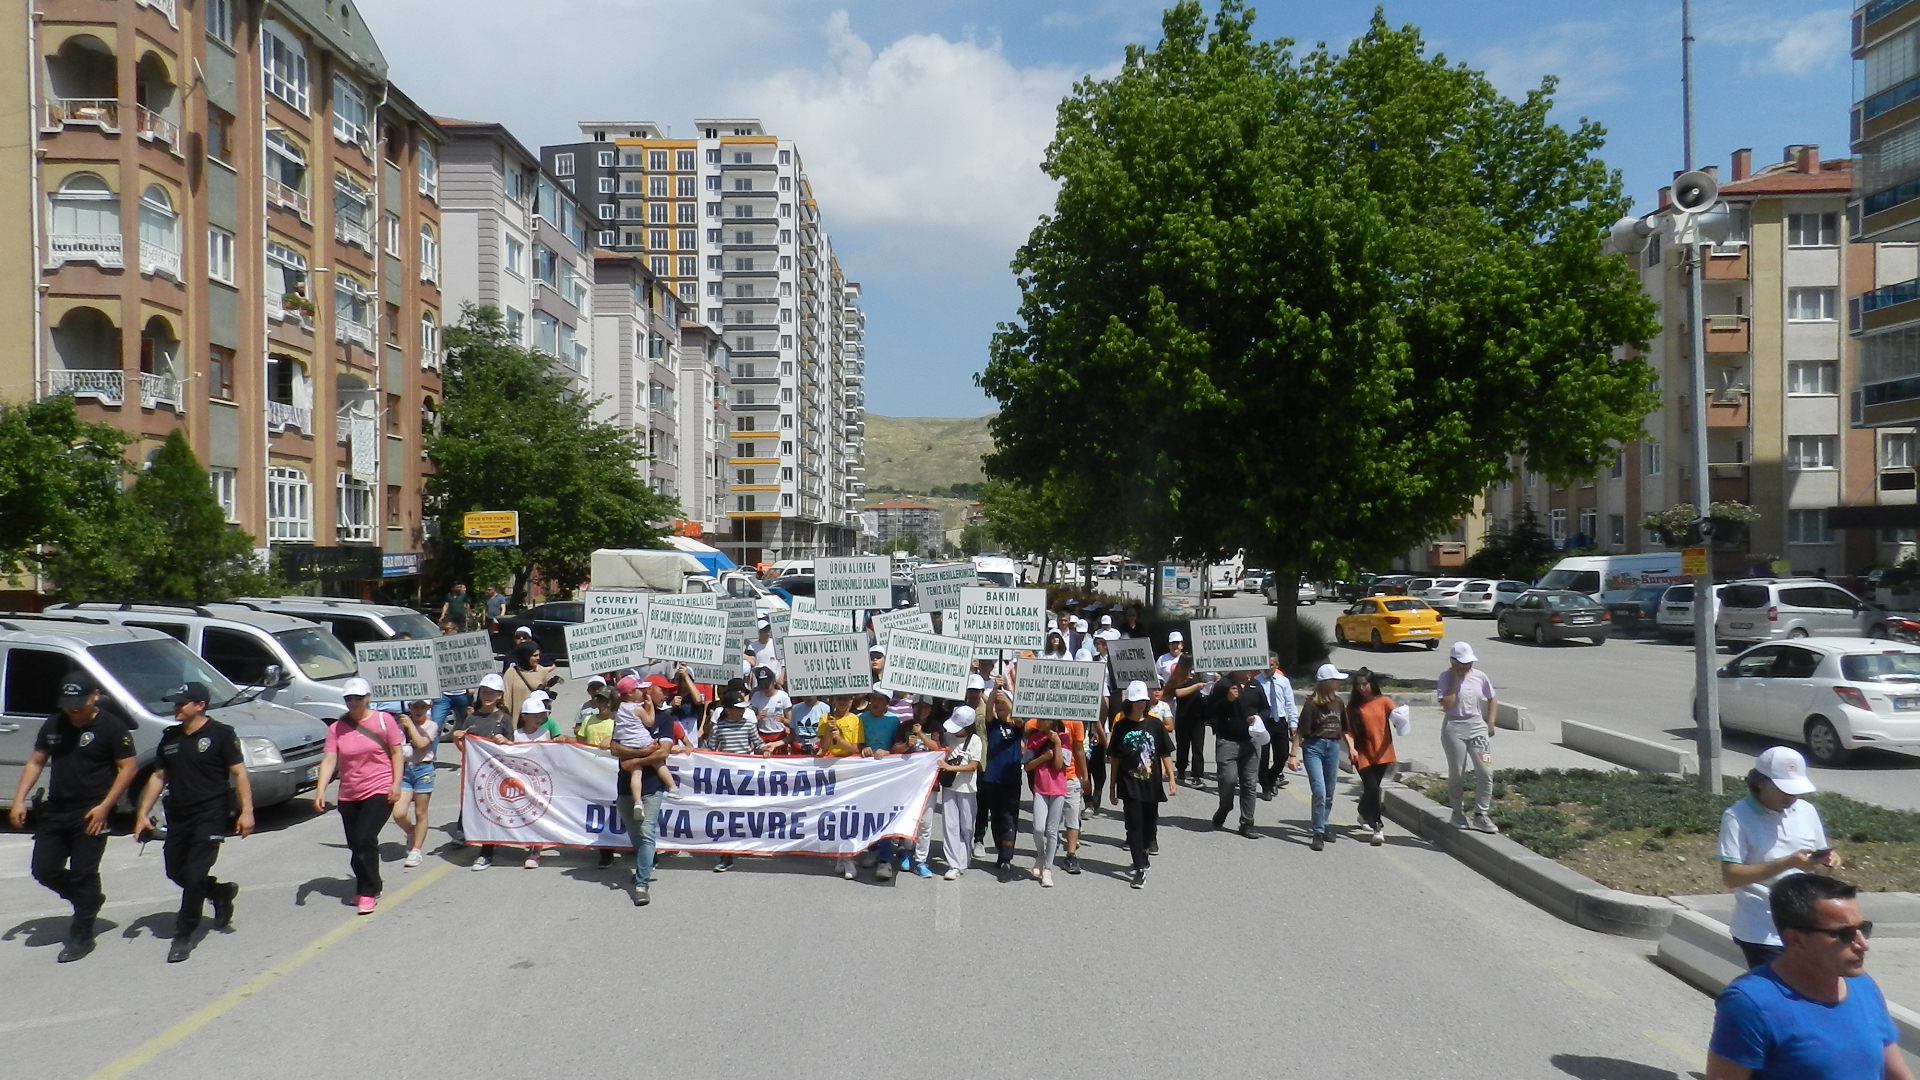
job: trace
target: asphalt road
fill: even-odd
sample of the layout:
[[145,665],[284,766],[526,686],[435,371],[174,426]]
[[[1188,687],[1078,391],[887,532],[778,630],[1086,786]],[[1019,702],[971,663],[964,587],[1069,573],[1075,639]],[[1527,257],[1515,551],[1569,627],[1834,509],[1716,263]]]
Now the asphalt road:
[[[1338,1078],[1494,1076],[1674,1080],[1702,1067],[1712,1001],[1647,962],[1647,944],[1597,935],[1563,924],[1397,830],[1379,850],[1348,838],[1315,855],[1300,834],[1304,785],[1298,778],[1275,802],[1259,804],[1260,840],[1204,831],[1213,793],[1184,792],[1166,808],[1159,856],[1145,891],[1126,888],[1118,819],[1092,820],[1082,852],[1089,871],[1047,890],[971,872],[957,881],[843,882],[817,859],[748,860],[722,876],[701,856],[665,860],[652,907],[635,910],[619,885],[627,864],[601,872],[586,853],[469,873],[470,850],[434,854],[417,870],[400,869],[397,832],[388,830],[386,899],[372,917],[352,914],[338,819],[288,807],[266,813],[255,837],[226,845],[217,874],[243,883],[234,931],[206,936],[185,965],[163,963],[177,893],[163,880],[157,847],[142,858],[129,838],[115,838],[104,866],[109,900],[99,951],[78,964],[55,965],[64,908],[26,876],[28,838],[0,834],[0,985],[7,986],[5,1075],[38,1078],[265,1076],[430,1078],[617,1075],[859,1077],[927,1070],[958,1075],[1090,1077],[1267,1073]],[[1351,792],[1342,793],[1335,822],[1353,821]],[[433,818],[444,823],[454,802],[443,790]]]

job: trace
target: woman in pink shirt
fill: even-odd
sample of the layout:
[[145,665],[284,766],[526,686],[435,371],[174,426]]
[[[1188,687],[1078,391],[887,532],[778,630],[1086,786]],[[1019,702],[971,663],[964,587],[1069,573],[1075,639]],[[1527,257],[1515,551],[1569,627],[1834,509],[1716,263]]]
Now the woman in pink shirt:
[[327,810],[326,790],[337,770],[339,778],[338,803],[356,886],[355,906],[359,914],[371,914],[382,891],[378,850],[378,834],[401,797],[405,740],[393,715],[369,709],[370,686],[364,679],[352,678],[343,687],[347,712],[328,725],[313,804],[317,813]]
[[1036,855],[1032,874],[1045,888],[1053,885],[1051,869],[1059,841],[1067,788],[1067,778],[1064,755],[1066,748],[1051,719],[1036,719],[1024,743],[1026,761],[1024,767],[1028,774],[1032,791],[1032,816]]

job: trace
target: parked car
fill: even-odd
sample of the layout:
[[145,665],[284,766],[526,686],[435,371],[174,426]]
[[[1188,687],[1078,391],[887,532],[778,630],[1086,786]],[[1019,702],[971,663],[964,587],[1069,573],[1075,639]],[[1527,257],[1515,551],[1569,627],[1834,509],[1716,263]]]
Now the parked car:
[[1716,638],[1724,643],[1751,642],[1785,638],[1864,636],[1872,623],[1878,621],[1880,608],[1871,607],[1847,590],[1818,578],[1780,578],[1776,579],[1749,579],[1729,583],[1719,594],[1720,608],[1715,620]]
[[1319,588],[1313,583],[1302,578],[1296,585],[1296,605],[1314,605],[1320,597]]
[[1538,645],[1578,638],[1588,639],[1596,646],[1605,644],[1609,631],[1610,617],[1606,608],[1587,594],[1568,590],[1535,589],[1521,594],[1510,607],[1496,617],[1496,633],[1501,638],[1528,638]]
[[584,622],[584,601],[552,601],[536,605],[521,612],[503,617],[490,632],[490,640],[495,653],[503,655],[512,648],[518,627],[528,627],[546,664],[561,664],[566,662],[565,627]]
[[1405,582],[1403,587],[1405,595],[1425,599],[1426,592],[1437,579],[1433,577],[1417,577],[1409,577]]
[[1413,580],[1411,575],[1378,575],[1366,584],[1366,596],[1389,595],[1408,595],[1408,583]]
[[1267,583],[1275,577],[1270,570],[1249,568],[1244,573],[1241,579],[1241,589],[1245,592],[1265,594]]
[[1468,578],[1437,578],[1422,591],[1421,595],[1430,605],[1443,612],[1457,612],[1461,595]]
[[[1656,618],[1656,631],[1663,640],[1674,642],[1692,641],[1694,637],[1694,619],[1693,608],[1694,588],[1693,584],[1669,585],[1662,595]],[[1717,619],[1719,598],[1727,587],[1726,583],[1714,586]]]
[[1457,610],[1459,615],[1479,615],[1496,616],[1510,606],[1514,599],[1532,587],[1528,582],[1514,580],[1478,579],[1468,579],[1462,587],[1459,597]]
[[1605,605],[1610,616],[1613,632],[1627,636],[1657,632],[1657,619],[1663,596],[1672,586],[1648,585],[1637,588],[1625,598]]
[[304,596],[244,597],[235,601],[266,611],[292,615],[321,625],[350,650],[358,642],[392,640],[398,638],[429,639],[440,635],[439,626],[434,620],[416,611],[398,606],[367,603],[346,599]]
[[1764,643],[1747,649],[1718,670],[1719,719],[1724,728],[1804,743],[1814,764],[1830,767],[1844,764],[1855,750],[1869,748],[1920,750],[1920,647],[1896,642],[1817,636],[1785,642]]
[[1338,645],[1364,641],[1376,649],[1386,645],[1419,643],[1436,650],[1445,631],[1442,615],[1420,598],[1387,595],[1366,597],[1354,602],[1335,619],[1334,638]]
[[1371,573],[1363,573],[1351,580],[1335,580],[1328,583],[1330,597],[1343,602],[1350,602],[1368,595],[1368,588],[1377,576]]

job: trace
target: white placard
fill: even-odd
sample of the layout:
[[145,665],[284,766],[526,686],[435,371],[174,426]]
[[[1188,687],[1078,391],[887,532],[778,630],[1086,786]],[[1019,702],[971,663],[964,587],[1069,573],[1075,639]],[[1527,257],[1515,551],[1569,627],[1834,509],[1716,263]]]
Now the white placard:
[[1015,589],[973,587],[962,590],[958,619],[958,636],[971,640],[979,650],[1022,649],[1038,650],[1045,648],[1046,612],[1046,594],[1044,589]]
[[661,604],[703,608],[716,608],[720,599],[718,593],[706,592],[698,593],[670,593],[654,594],[652,603],[657,605]]
[[645,653],[648,657],[691,664],[723,665],[727,662],[733,650],[729,649],[727,613],[714,608],[654,603],[648,620]]
[[1235,671],[1262,671],[1267,669],[1270,652],[1266,623],[1259,618],[1199,620],[1191,621],[1188,638],[1196,669],[1225,673]]
[[791,602],[791,609],[796,612],[812,612],[817,610],[814,598],[810,596],[795,596]]
[[499,670],[500,663],[495,659],[489,635],[482,631],[433,638],[438,684],[442,691],[467,692],[474,688],[484,676]]
[[649,620],[638,615],[629,615],[607,621],[567,625],[564,629],[570,674],[576,679],[585,678],[599,672],[616,671],[643,664],[648,656],[646,649]]
[[359,676],[370,684],[370,702],[409,702],[420,699],[431,700],[440,693],[435,643],[432,639],[395,639],[385,641],[357,643],[354,647]]
[[908,607],[874,614],[871,619],[873,631],[878,644],[888,645],[890,631],[905,630],[928,634],[934,633],[931,615],[916,607]]
[[873,684],[865,634],[846,633],[831,635],[797,635],[789,641],[785,658],[788,694],[795,697],[810,695],[824,696],[865,694]]
[[616,589],[596,589],[587,591],[583,596],[584,608],[584,622],[592,624],[633,616],[645,618],[649,610],[649,600],[655,594],[640,590]]
[[1015,689],[1014,716],[1095,722],[1100,721],[1105,687],[1105,666],[1097,662],[1045,660],[1031,658],[1020,661]]
[[1129,682],[1142,681],[1150,687],[1158,684],[1158,680],[1151,641],[1145,638],[1123,638],[1107,642],[1115,681],[1123,688]]
[[745,678],[739,665],[730,665],[686,664],[688,674],[695,682],[721,686],[737,678]]
[[938,611],[939,621],[938,632],[943,636],[959,636],[959,614],[957,608],[943,608]]
[[787,632],[788,637],[808,635],[853,633],[857,629],[849,613],[839,612],[797,611],[791,615]]
[[871,557],[835,557],[816,560],[815,595],[817,609],[822,611],[885,610],[891,608],[892,580],[890,575],[891,559],[885,556]]
[[717,609],[727,613],[728,617],[727,635],[729,645],[736,647],[757,640],[756,615],[756,604],[752,597],[737,598],[729,597],[718,600]]
[[769,612],[767,616],[772,640],[779,642],[787,636],[793,612],[789,609],[777,609]]
[[942,610],[957,607],[961,601],[960,593],[963,588],[979,586],[980,581],[977,571],[971,562],[919,566],[913,572],[917,603],[921,608]]
[[964,698],[967,676],[972,670],[974,644],[967,640],[896,628],[891,635],[881,685],[900,692],[958,700]]

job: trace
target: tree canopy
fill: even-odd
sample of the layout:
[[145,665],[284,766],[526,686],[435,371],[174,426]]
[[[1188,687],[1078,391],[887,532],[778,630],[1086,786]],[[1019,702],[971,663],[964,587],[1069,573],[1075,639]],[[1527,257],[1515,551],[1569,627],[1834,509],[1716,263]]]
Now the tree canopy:
[[460,543],[462,514],[473,511],[518,510],[520,517],[520,540],[514,574],[514,594],[522,594],[535,572],[564,591],[587,581],[590,552],[603,547],[656,547],[662,542],[662,526],[680,513],[676,501],[652,491],[644,477],[648,455],[640,434],[594,419],[595,402],[581,397],[555,368],[556,359],[518,345],[497,308],[468,309],[445,333],[448,355],[440,431],[426,441],[434,471],[426,481],[426,511],[438,520],[444,553],[453,558],[460,580],[470,576],[471,562]]
[[1559,479],[1588,474],[1636,435],[1654,400],[1651,369],[1631,352],[1658,332],[1653,308],[1623,261],[1602,251],[1605,229],[1627,209],[1618,177],[1596,158],[1604,133],[1587,121],[1570,130],[1549,122],[1553,81],[1515,101],[1501,97],[1483,75],[1429,53],[1416,28],[1392,28],[1379,13],[1344,53],[1258,40],[1242,0],[1222,0],[1210,27],[1200,4],[1189,0],[1167,10],[1157,48],[1130,47],[1118,75],[1082,81],[1062,104],[1043,169],[1060,183],[1057,200],[1012,263],[1023,295],[1017,317],[996,333],[980,384],[1000,405],[988,475],[1059,509],[1059,531],[1092,504],[1112,533],[1144,549],[1187,554],[1246,545],[1250,558],[1289,570],[1328,572],[1389,557],[1446,528],[1521,455],[1530,470]]
[[117,512],[128,467],[123,455],[130,437],[109,425],[86,423],[79,418],[71,396],[61,395],[39,401],[0,405],[0,576],[39,570],[55,548],[99,546],[93,541],[106,519]]

